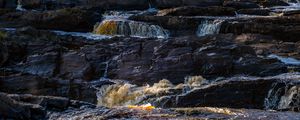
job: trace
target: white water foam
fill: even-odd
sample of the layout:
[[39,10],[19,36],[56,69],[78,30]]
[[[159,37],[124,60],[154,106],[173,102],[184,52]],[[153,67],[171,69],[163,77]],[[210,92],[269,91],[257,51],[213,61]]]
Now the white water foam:
[[27,10],[23,8],[21,4],[21,1],[19,0],[18,0],[17,4],[18,2],[16,9],[18,11],[25,11]]

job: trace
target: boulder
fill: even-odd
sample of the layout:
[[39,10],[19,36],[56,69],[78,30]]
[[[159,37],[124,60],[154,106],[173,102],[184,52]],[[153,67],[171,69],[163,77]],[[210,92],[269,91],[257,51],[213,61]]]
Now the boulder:
[[[164,97],[163,96],[164,100],[159,102],[166,107],[196,107],[207,106],[233,108],[263,109],[288,110],[293,110],[299,108],[299,103],[292,99],[300,99],[296,96],[300,93],[299,92],[291,93],[291,90],[294,90],[299,87],[299,82],[296,81],[299,80],[299,74],[292,74],[284,74],[272,77],[258,78],[260,77],[235,77],[216,82],[196,88],[186,93],[179,95],[172,96],[168,97]],[[280,104],[284,104],[287,103],[292,103],[284,107]],[[295,95],[291,98],[284,98],[290,95]],[[157,99],[158,101],[162,99]]]

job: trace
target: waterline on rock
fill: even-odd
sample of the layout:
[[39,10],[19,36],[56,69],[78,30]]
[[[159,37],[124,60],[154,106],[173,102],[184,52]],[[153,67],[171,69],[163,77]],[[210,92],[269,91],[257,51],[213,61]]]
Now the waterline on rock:
[[207,20],[209,19],[202,21],[200,25],[198,26],[197,35],[198,36],[203,36],[207,35],[218,34],[220,31],[220,29],[224,20],[219,19],[213,20]]
[[101,35],[90,33],[75,32],[56,31],[51,31],[57,34],[58,35],[69,35],[77,37],[83,37],[87,39],[96,40],[108,39],[112,37],[110,36],[105,35]]
[[18,2],[16,9],[16,10],[21,11],[25,11],[27,10],[23,8],[21,4],[21,1],[19,0],[18,0],[17,4]]

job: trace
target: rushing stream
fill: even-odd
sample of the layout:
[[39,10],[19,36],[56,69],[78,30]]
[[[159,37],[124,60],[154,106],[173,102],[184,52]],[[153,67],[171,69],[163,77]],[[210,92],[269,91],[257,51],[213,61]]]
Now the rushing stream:
[[[18,0],[12,8],[16,13],[3,16],[3,19],[22,20],[26,21],[9,27],[15,22],[7,21],[2,22],[4,27],[0,29],[0,69],[4,71],[0,74],[0,78],[7,78],[0,81],[0,86],[4,88],[0,93],[4,93],[11,98],[13,102],[8,104],[0,98],[0,119],[2,119],[1,107],[5,109],[15,107],[10,105],[17,101],[24,106],[19,107],[29,109],[26,113],[33,114],[37,111],[54,120],[75,119],[131,119],[162,119],[167,118],[181,119],[208,118],[225,119],[253,119],[273,120],[272,117],[285,120],[291,118],[297,120],[300,116],[300,82],[299,40],[287,40],[283,37],[274,35],[274,32],[281,31],[280,35],[291,35],[294,39],[298,37],[300,1],[296,0],[286,0],[285,6],[267,7],[259,3],[252,2],[258,7],[240,9],[235,6],[227,7],[223,0],[220,6],[207,7],[209,11],[206,16],[197,10],[207,10],[203,7],[196,8],[200,6],[182,8],[163,6],[174,1],[156,1],[148,0],[149,6],[136,10],[119,8],[119,6],[131,6],[127,1],[123,1],[107,11],[103,8],[96,10],[83,7],[74,8],[59,11],[55,9],[65,6],[50,6],[54,3],[58,5],[55,0],[43,4],[50,9],[31,8],[33,3],[28,3]],[[87,26],[80,32],[71,32],[77,26]],[[108,4],[99,0],[99,4],[109,6],[116,1],[112,0]],[[91,106],[83,105],[80,101],[91,102]],[[30,24],[25,20],[36,21],[38,25]],[[245,1],[239,1],[235,5],[239,6]],[[150,4],[161,5],[156,9]],[[217,13],[229,16],[213,16]],[[178,4],[183,3],[190,0],[181,0]],[[70,20],[74,16],[78,16],[78,19]],[[65,27],[68,22],[73,27]],[[168,12],[164,15],[157,14],[161,12]],[[81,25],[86,22],[93,22],[86,25]],[[22,26],[19,28],[4,28],[11,27]],[[32,72],[40,70],[41,74]],[[34,94],[29,97],[23,94]],[[60,99],[52,96],[62,96]],[[22,95],[8,95],[13,93]],[[72,16],[66,20],[66,16]]]

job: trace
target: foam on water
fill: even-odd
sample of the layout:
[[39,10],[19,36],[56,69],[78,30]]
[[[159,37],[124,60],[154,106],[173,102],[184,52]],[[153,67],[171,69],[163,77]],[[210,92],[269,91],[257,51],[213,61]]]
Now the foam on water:
[[113,85],[109,85],[103,86],[99,88],[97,93],[98,103],[99,106],[103,106],[110,107],[119,106],[134,105],[139,104],[152,103],[156,104],[158,103],[162,106],[163,106],[160,100],[164,97],[168,97],[169,93],[171,95],[177,94],[176,93],[170,91],[175,90],[180,91],[178,94],[180,94],[186,90],[190,91],[191,90],[196,87],[199,87],[205,79],[200,76],[194,76],[192,77],[188,77],[186,83],[177,85],[174,85],[169,81],[165,79],[160,81],[152,86],[148,85],[144,86],[137,86],[132,84],[126,83],[118,83]]
[[21,4],[21,1],[19,0],[18,0],[17,4],[18,2],[16,9],[16,10],[21,11],[25,11],[27,10],[23,8]]

